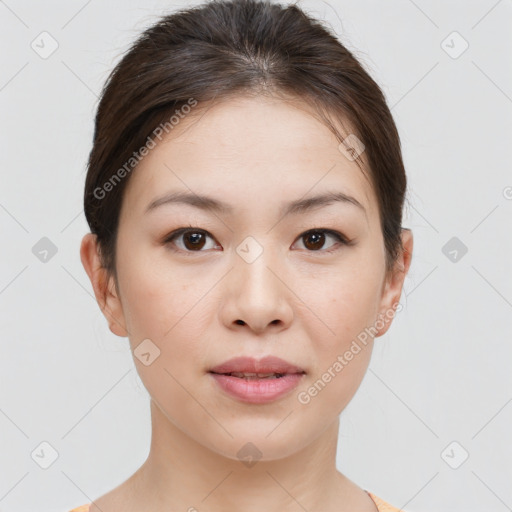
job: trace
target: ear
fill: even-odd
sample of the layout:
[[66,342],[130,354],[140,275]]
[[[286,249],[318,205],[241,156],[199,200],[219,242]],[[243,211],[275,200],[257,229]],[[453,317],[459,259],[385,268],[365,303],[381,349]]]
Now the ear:
[[410,266],[412,260],[413,242],[413,235],[411,230],[407,228],[402,228],[401,234],[403,250],[401,250],[393,269],[389,273],[385,281],[382,292],[378,318],[376,319],[375,326],[377,330],[376,338],[386,333],[389,328],[396,313],[401,310],[401,306],[399,302],[405,278]]
[[81,260],[85,270],[88,275],[94,290],[95,296],[102,312],[108,321],[110,330],[115,334],[121,337],[128,337],[128,332],[125,326],[125,320],[121,302],[116,288],[115,281],[113,276],[109,276],[106,270],[101,264],[99,249],[97,242],[97,236],[91,233],[87,233],[83,238],[81,243],[80,254]]

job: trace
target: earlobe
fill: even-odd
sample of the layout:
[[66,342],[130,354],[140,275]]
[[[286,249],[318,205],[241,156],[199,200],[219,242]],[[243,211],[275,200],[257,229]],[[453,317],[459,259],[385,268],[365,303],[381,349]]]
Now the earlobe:
[[92,285],[96,299],[101,310],[108,322],[110,330],[115,334],[121,337],[126,337],[128,334],[125,324],[121,301],[116,290],[115,282],[113,276],[109,276],[107,271],[101,264],[97,243],[97,239],[96,235],[92,233],[87,233],[82,240],[80,250],[80,257],[85,270],[88,275]]
[[376,321],[377,337],[381,336],[387,332],[397,312],[401,311],[401,306],[399,302],[401,295],[405,278],[409,270],[412,261],[413,243],[413,235],[411,230],[407,228],[402,228],[401,236],[403,249],[401,250],[396,262],[394,268],[386,280],[382,294],[379,315]]

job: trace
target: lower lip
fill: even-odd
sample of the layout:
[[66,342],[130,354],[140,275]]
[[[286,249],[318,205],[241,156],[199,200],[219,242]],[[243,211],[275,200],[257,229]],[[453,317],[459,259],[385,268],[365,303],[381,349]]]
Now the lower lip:
[[244,402],[258,404],[267,403],[275,400],[286,394],[297,386],[305,374],[286,374],[279,378],[267,379],[259,379],[249,380],[232,376],[212,373],[209,373],[226,393]]

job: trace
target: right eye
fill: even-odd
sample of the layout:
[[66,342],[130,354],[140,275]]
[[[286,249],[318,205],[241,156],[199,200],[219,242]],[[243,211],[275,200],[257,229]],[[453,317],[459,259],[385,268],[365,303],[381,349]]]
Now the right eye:
[[[177,252],[201,252],[205,245],[207,237],[213,240],[213,237],[206,231],[199,228],[187,227],[189,228],[181,228],[172,232],[165,238],[163,243],[170,246],[170,249]],[[174,241],[176,240],[182,242],[181,246]]]

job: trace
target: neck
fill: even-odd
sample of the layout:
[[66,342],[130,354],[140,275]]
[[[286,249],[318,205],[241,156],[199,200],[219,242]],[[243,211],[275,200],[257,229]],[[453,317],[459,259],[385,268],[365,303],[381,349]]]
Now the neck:
[[151,403],[152,435],[150,452],[145,462],[133,477],[132,486],[134,496],[143,497],[144,508],[152,510],[190,510],[234,512],[242,510],[246,512],[281,512],[296,511],[301,508],[307,510],[346,510],[341,500],[354,491],[354,485],[336,470],[336,452],[339,424],[339,418],[308,446],[288,457],[275,460],[259,460],[252,464],[229,458],[215,452],[190,437],[169,420],[152,399]]

